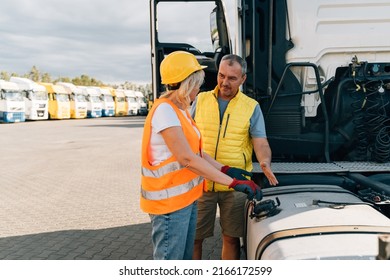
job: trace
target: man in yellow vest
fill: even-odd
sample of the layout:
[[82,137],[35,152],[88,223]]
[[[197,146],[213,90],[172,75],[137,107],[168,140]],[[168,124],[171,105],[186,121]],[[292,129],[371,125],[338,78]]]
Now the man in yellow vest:
[[[252,152],[254,151],[264,174],[272,185],[276,185],[278,182],[270,167],[271,163],[271,150],[267,141],[263,116],[258,102],[242,93],[239,88],[246,80],[246,61],[236,55],[225,55],[221,61],[217,77],[218,85],[211,91],[199,93],[191,109],[191,113],[202,135],[205,152],[224,165],[221,171],[239,180],[245,179],[245,176],[251,176],[252,164]],[[241,193],[232,191],[229,187],[207,180],[207,190],[198,201],[198,215],[196,236],[193,259],[202,259],[202,243],[205,238],[213,236],[217,205],[220,209],[220,222],[223,236],[222,259],[240,259],[240,238],[244,233],[244,206],[247,196]]]

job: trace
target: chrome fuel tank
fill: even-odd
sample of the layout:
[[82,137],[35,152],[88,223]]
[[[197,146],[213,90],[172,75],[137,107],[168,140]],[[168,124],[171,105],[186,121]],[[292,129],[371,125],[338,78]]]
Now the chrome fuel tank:
[[276,187],[263,190],[264,197],[261,203],[247,203],[246,210],[246,234],[244,240],[244,244],[246,251],[247,259],[266,259],[270,260],[293,259],[375,259],[378,254],[378,236],[382,234],[390,234],[390,220],[376,209],[363,201],[352,193],[340,187],[331,185],[295,185],[289,186]]

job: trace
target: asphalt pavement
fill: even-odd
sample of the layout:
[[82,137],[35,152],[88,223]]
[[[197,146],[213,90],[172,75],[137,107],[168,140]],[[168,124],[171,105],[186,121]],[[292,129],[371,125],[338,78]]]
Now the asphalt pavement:
[[[133,116],[91,119],[33,121],[11,124],[0,124],[0,260],[152,260],[151,229],[149,217],[139,209],[140,163],[140,151],[144,117]],[[204,241],[203,259],[220,260],[221,247],[220,230],[216,225],[216,235]]]

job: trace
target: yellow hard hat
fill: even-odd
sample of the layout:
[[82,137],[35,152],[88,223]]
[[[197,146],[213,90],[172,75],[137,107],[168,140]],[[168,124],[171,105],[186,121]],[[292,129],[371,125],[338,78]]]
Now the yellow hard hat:
[[160,71],[162,83],[166,85],[179,83],[184,80],[190,75],[195,72],[205,68],[208,66],[203,66],[199,64],[199,63],[194,55],[188,52],[182,51],[175,51],[166,56],[162,62],[160,66]]

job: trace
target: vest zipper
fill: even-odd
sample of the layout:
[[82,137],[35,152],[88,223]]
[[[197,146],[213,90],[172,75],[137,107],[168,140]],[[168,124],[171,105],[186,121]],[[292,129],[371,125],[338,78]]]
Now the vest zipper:
[[228,126],[230,115],[231,114],[228,114],[226,123],[224,131],[223,137],[224,139],[226,135],[226,131]]
[[[215,149],[215,153],[213,154],[215,154],[214,158],[216,161],[217,157],[217,153],[219,142],[220,134],[222,125],[220,124],[222,123],[220,123],[218,131],[218,135]],[[212,191],[215,191],[215,182],[213,182],[212,185]]]
[[[223,115],[221,119],[220,117],[220,122],[218,131],[218,135],[215,150],[215,154],[214,158],[216,161],[217,157],[218,146],[219,144],[220,136],[222,128],[223,117]],[[227,121],[224,132],[223,139],[225,136],[226,132],[226,128],[230,115],[231,114],[228,114]],[[212,191],[215,191],[215,182],[213,182],[212,185]],[[216,97],[216,99],[218,105],[218,100]],[[219,110],[219,105],[218,108]]]
[[[219,142],[222,126],[223,116],[221,120],[220,118],[220,125],[219,123],[218,133],[216,145],[215,149],[214,158],[216,161],[217,159],[217,154]],[[213,182],[212,185],[212,191],[215,191],[215,182]]]

